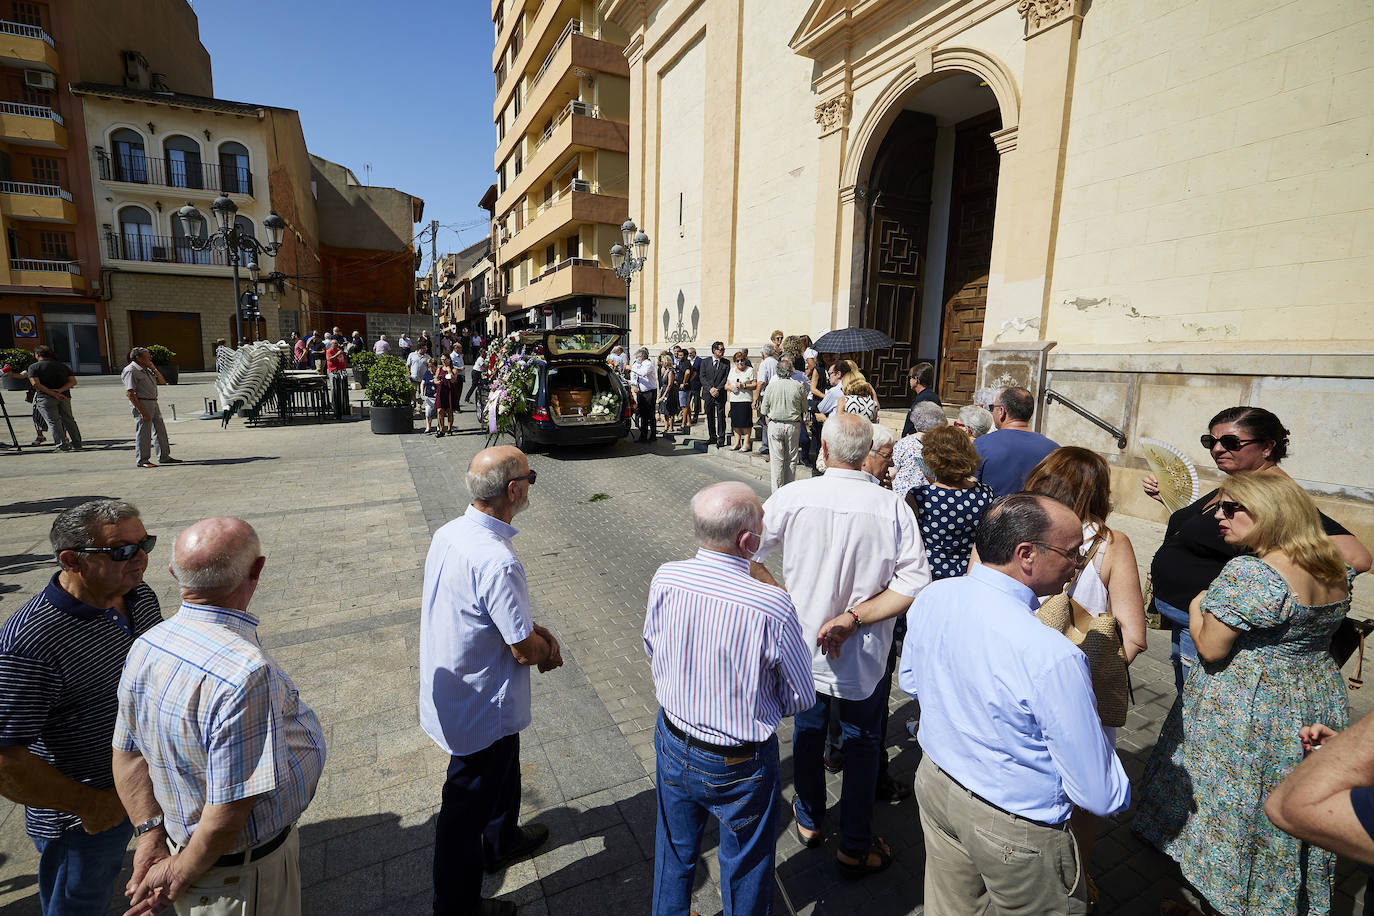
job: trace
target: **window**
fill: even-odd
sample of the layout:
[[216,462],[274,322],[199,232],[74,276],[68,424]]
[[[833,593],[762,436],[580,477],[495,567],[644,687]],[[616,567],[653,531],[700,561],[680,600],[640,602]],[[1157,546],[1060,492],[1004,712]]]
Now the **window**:
[[226,193],[252,194],[251,173],[249,167],[249,155],[245,147],[236,142],[229,142],[221,145],[219,149],[220,189]]
[[545,255],[545,268],[553,267],[557,262],[557,248],[556,243],[547,245]]
[[49,157],[32,156],[29,158],[31,179],[36,183],[54,185],[61,185],[61,177],[59,160]]
[[42,231],[40,235],[40,248],[41,258],[45,260],[63,261],[70,260],[68,238],[65,234],[49,231]]
[[167,161],[167,185],[174,187],[200,189],[205,187],[199,143],[185,136],[168,137],[164,145]]
[[[235,216],[235,225],[241,236],[248,238],[255,238],[255,231],[253,221],[246,216],[240,215]],[[248,260],[254,259],[251,255]]]
[[42,5],[37,3],[16,1],[11,3],[10,20],[17,23],[40,27],[44,26]]
[[151,215],[140,207],[123,207],[119,212],[119,232],[117,256],[124,259],[144,261],[152,260],[154,239]]
[[148,183],[147,161],[145,147],[141,136],[129,129],[120,129],[112,135],[111,140],[114,153],[113,159],[114,180],[137,183]]
[[49,108],[53,108],[53,100],[51,91],[25,85],[22,91],[22,100],[24,104]]

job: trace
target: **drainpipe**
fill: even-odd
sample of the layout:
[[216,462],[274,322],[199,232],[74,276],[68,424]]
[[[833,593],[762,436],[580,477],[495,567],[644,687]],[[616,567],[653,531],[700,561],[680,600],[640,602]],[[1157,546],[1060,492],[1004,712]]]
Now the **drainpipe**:
[[107,351],[110,358],[111,371],[114,371],[119,362],[119,358],[114,349],[111,320],[109,313],[109,305],[112,299],[112,277],[114,273],[123,272],[120,268],[102,267],[101,274],[101,298],[106,307],[104,323]]

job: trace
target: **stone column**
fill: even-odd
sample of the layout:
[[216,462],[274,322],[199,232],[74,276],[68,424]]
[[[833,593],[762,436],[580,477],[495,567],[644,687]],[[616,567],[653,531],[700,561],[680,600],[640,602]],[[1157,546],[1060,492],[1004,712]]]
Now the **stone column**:
[[839,262],[839,252],[848,250],[851,233],[843,232],[842,225],[852,226],[853,188],[840,189],[842,168],[847,142],[851,95],[845,91],[818,104],[814,115],[820,130],[818,157],[818,186],[813,265],[813,298],[809,323],[812,328],[827,327],[833,329],[849,326],[847,307],[849,299],[847,273]]

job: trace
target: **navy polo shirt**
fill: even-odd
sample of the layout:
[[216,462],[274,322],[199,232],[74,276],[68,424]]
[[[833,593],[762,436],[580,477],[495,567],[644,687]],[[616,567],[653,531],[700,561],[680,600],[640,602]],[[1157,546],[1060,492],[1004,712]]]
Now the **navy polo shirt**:
[[[118,708],[117,692],[124,661],[135,639],[163,620],[154,590],[142,582],[124,596],[128,619],[112,608],[95,608],[66,593],[55,574],[48,585],[26,603],[0,627],[0,746],[22,746],[69,778],[102,790],[114,788],[111,744]],[[26,830],[31,837],[55,838],[81,823],[77,815],[45,808],[26,807]]]

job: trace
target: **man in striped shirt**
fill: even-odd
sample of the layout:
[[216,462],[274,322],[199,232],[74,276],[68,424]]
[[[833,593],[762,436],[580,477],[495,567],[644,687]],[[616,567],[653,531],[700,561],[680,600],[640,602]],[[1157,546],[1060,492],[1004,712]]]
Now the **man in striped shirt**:
[[26,806],[25,827],[40,854],[38,885],[44,916],[104,916],[132,829],[114,787],[109,746],[115,724],[117,688],[124,660],[134,639],[161,621],[159,603],[143,579],[155,538],[149,536],[134,505],[118,500],[94,500],[64,511],[54,521],[48,536],[61,568],[42,591],[23,605],[0,629],[0,795]]
[[138,837],[132,877],[127,886],[132,916],[147,916],[175,903],[178,914],[230,916],[264,913],[291,916],[300,912],[298,837],[292,828],[314,795],[326,755],[323,733],[314,712],[302,702],[291,680],[262,648],[257,631],[258,619],[247,612],[265,563],[257,533],[242,519],[214,518],[196,523],[177,536],[170,567],[181,588],[182,604],[177,614],[141,637],[130,651],[119,687],[113,758],[116,783]]
[[758,547],[764,512],[755,493],[743,483],[720,483],[702,490],[693,498],[692,509],[699,550],[693,559],[663,564],[652,580],[643,637],[662,710],[655,734],[658,810],[655,851],[653,914],[681,914],[689,908],[699,842],[709,813],[721,824],[719,860],[725,914],[769,914],[772,910],[771,880],[781,796],[776,731],[779,721],[813,705],[815,694],[810,657],[792,601],[783,589],[751,579],[749,558]]

